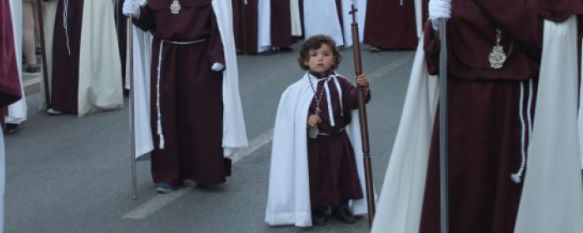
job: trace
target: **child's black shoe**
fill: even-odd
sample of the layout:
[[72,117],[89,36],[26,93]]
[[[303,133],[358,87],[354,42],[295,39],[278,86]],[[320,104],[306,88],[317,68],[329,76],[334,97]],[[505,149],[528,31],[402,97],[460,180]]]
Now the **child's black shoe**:
[[316,208],[312,210],[312,222],[314,226],[321,226],[326,225],[328,220],[328,216],[325,208]]
[[338,207],[333,209],[332,214],[334,216],[339,220],[345,223],[351,224],[356,222],[357,220],[356,216],[353,214],[352,213],[347,206],[342,205]]

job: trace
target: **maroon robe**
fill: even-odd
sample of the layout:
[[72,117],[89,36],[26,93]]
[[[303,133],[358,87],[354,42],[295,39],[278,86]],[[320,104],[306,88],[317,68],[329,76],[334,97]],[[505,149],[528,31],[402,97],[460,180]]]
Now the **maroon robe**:
[[[154,182],[176,185],[187,179],[194,180],[197,184],[208,185],[224,183],[226,175],[230,175],[230,160],[223,157],[222,138],[223,107],[222,100],[222,72],[211,71],[211,65],[215,63],[225,64],[222,41],[210,0],[199,0],[181,1],[182,8],[177,15],[171,14],[169,7],[173,0],[150,0],[147,6],[143,7],[139,19],[135,22],[137,26],[145,30],[150,30],[154,37],[152,50],[151,89],[151,122],[152,132],[157,132],[157,65],[159,61],[160,46],[163,42],[160,71],[160,101],[161,123],[166,146],[161,150],[159,146],[160,138],[156,133],[154,137],[155,148],[152,154],[151,169]],[[192,44],[178,44],[169,41],[186,42],[197,40],[205,41]]]
[[[315,89],[318,97],[323,92],[319,105],[322,112],[319,115],[322,121],[318,126],[320,132],[327,135],[320,135],[315,139],[308,138],[308,160],[310,187],[311,208],[316,208],[328,206],[336,206],[350,199],[361,199],[363,196],[357,171],[353,147],[344,128],[351,123],[351,110],[358,108],[358,97],[357,90],[348,80],[339,77],[338,80],[341,87],[343,100],[343,107],[341,108],[339,100],[339,94],[333,80],[327,83],[330,92],[331,102],[335,124],[335,126],[331,126],[330,119],[328,113],[328,100],[324,91],[324,84],[323,77],[317,77],[322,81],[312,84]],[[314,114],[317,104],[315,97],[310,106],[310,114]],[[370,101],[370,94],[366,99]]]
[[78,95],[79,73],[79,60],[80,52],[81,32],[83,13],[83,8],[84,0],[72,1],[68,1],[67,15],[66,20],[67,30],[63,26],[65,22],[63,16],[65,8],[65,0],[59,0],[55,20],[53,47],[53,65],[51,85],[51,108],[66,113],[76,114],[78,111]]
[[[14,38],[9,0],[0,0],[0,75],[0,108],[6,110],[5,107],[21,98],[22,94],[18,72]],[[2,116],[0,119],[5,119]]]
[[[258,0],[232,0],[233,12],[233,23],[234,31],[235,43],[237,50],[243,53],[249,53],[253,54],[257,53],[258,43]],[[247,5],[244,4],[247,2]]]
[[271,0],[271,45],[276,47],[283,48],[289,48],[293,43],[293,38],[291,34],[291,19],[290,4],[290,0]]
[[396,49],[412,49],[416,48],[418,40],[416,27],[415,8],[413,1],[395,0],[368,0],[367,5],[366,18],[363,42],[367,44],[383,50]]
[[[488,233],[498,233],[513,232],[522,190],[522,183],[514,183],[510,177],[521,167],[521,149],[527,151],[530,130],[521,124],[520,113],[526,120],[529,115],[533,119],[534,107],[528,109],[527,98],[529,94],[533,96],[532,106],[535,106],[538,72],[541,53],[542,31],[538,1],[517,2],[502,0],[452,0],[452,17],[448,22],[448,120],[449,174],[449,218],[450,232],[459,233],[471,232]],[[436,116],[432,140],[421,220],[420,233],[436,233],[440,230],[439,153],[439,120]],[[497,70],[490,67],[488,56],[496,40],[496,29],[502,29],[501,44],[509,56],[503,68]],[[439,43],[434,36],[429,22],[426,26],[425,44],[430,72],[435,74],[438,61]],[[524,87],[523,103],[521,103],[520,84]],[[529,91],[528,84],[532,80],[533,88]],[[525,139],[524,144],[521,139],[523,131]]]

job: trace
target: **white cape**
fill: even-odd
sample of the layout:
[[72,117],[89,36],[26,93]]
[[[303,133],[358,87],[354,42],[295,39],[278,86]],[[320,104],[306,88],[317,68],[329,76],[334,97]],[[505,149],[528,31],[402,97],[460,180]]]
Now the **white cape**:
[[[232,10],[231,1],[213,0],[212,5],[217,21],[223,43],[226,67],[223,73],[222,95],[223,99],[223,133],[222,144],[225,156],[230,157],[234,156],[238,150],[248,146],[248,143],[238,85],[238,70],[235,52],[235,48],[233,32]],[[136,75],[134,79],[135,98],[136,104],[135,108],[136,146],[136,157],[139,157],[153,150],[154,146],[152,139],[152,132],[150,128],[150,80],[149,71],[151,55],[150,47],[146,49],[147,44],[152,42],[145,42],[139,46],[134,45],[134,70],[134,74],[142,74],[142,77]],[[135,65],[135,63],[145,61],[144,63]],[[145,38],[143,34],[141,38]]]
[[257,8],[258,16],[258,32],[257,39],[258,37],[257,46],[258,44],[257,52],[260,53],[269,50],[271,46],[271,0],[258,0],[258,10]]
[[[576,22],[572,19],[563,23],[545,22],[543,54],[536,105],[536,116],[523,190],[515,229],[515,233],[546,233],[550,232],[573,233],[583,232],[583,185],[580,172],[578,136],[576,130],[577,83],[576,52]],[[419,44],[406,98],[401,121],[385,178],[378,209],[371,231],[373,233],[418,233],[419,227],[431,135],[438,97],[438,87],[435,79],[428,78],[424,58],[423,44],[422,39]]]
[[307,38],[319,34],[324,34],[332,37],[335,41],[337,46],[343,46],[344,44],[342,29],[340,26],[340,20],[337,11],[335,0],[309,0],[303,2],[305,38]]
[[[309,107],[313,97],[312,90],[306,74],[304,77],[287,88],[282,95],[279,103],[275,122],[271,158],[271,164],[269,180],[268,196],[265,221],[270,225],[294,225],[300,227],[312,226],[309,187],[309,181],[307,139],[307,119]],[[359,121],[357,110],[352,112],[352,123],[345,128],[353,145],[358,174],[364,198],[356,201],[351,201],[352,212],[359,215],[367,213],[366,191],[364,177],[364,168],[362,158],[362,150]],[[310,77],[315,82],[314,78]]]
[[420,0],[414,0],[415,12],[415,17],[416,27],[418,38],[422,38],[423,33],[423,29],[424,25],[423,24],[424,22],[422,16],[422,6],[423,8],[422,1]]
[[14,38],[16,55],[17,65],[21,88],[22,98],[16,102],[8,106],[8,114],[5,119],[5,122],[8,123],[19,124],[23,122],[27,119],[27,111],[26,98],[24,90],[23,80],[22,61],[23,47],[22,43],[23,39],[22,8],[22,0],[9,0],[11,15],[13,30],[13,34]]
[[290,0],[291,30],[291,35],[294,36],[298,37],[302,36],[302,29],[300,12],[299,5],[299,0]]
[[0,233],[2,233],[4,228],[4,206],[5,186],[6,175],[5,166],[5,153],[4,136],[2,131],[0,131]]
[[114,11],[113,4],[108,1],[94,1],[84,1],[83,8],[83,15],[81,33],[79,65],[78,108],[78,116],[82,117],[88,114],[99,111],[117,109],[123,107],[122,78],[122,74],[120,56],[114,18]]
[[355,4],[355,8],[357,9],[356,18],[357,23],[359,27],[359,37],[360,43],[362,43],[364,35],[365,22],[367,5],[367,0],[342,0],[342,12],[343,24],[344,46],[353,46],[352,29],[352,15],[350,14],[351,8],[353,1]]

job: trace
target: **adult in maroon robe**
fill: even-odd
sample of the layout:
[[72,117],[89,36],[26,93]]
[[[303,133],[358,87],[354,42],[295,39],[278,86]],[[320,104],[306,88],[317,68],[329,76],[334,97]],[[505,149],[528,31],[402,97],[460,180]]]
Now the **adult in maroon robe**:
[[[173,0],[150,0],[147,5],[141,8],[140,16],[135,22],[136,26],[151,32],[154,38],[152,47],[151,92],[151,122],[152,132],[157,132],[159,128],[163,134],[155,134],[154,141],[156,147],[152,153],[151,169],[154,182],[175,186],[186,180],[191,180],[200,185],[211,185],[224,183],[230,173],[231,161],[223,157],[222,138],[223,111],[222,94],[222,72],[212,71],[211,66],[216,63],[225,64],[222,41],[210,0],[180,0],[181,8],[177,14],[171,13],[170,6]],[[159,79],[159,95],[156,84]],[[159,106],[156,104],[159,96]],[[164,139],[164,145],[159,144]]]
[[367,0],[367,7],[363,42],[369,45],[382,50],[399,49],[412,49],[416,48],[418,39],[416,27],[415,8],[414,1],[394,0]]
[[[8,0],[0,0],[0,65],[0,90],[0,107],[6,111],[5,107],[21,98],[22,95],[18,73],[16,55],[13,33],[11,14]],[[1,117],[2,121],[5,118]]]
[[258,0],[232,0],[233,14],[233,23],[235,40],[235,44],[238,52],[254,54],[258,52]]
[[[452,18],[447,22],[448,56],[448,96],[449,198],[449,220],[450,232],[473,232],[490,233],[513,232],[522,189],[521,172],[522,155],[528,156],[528,144],[532,127],[542,42],[542,18],[561,22],[573,13],[581,12],[579,4],[572,0],[548,1],[531,0],[524,2],[497,0],[452,0]],[[439,158],[438,117],[436,117],[432,140],[421,220],[419,232],[426,233],[440,232]],[[429,22],[426,26],[425,48],[430,72],[435,73],[438,62],[439,42]],[[488,58],[498,36],[508,58],[499,69],[492,68]],[[569,3],[569,7],[558,3]]]
[[282,49],[288,49],[293,43],[293,37],[291,34],[291,19],[290,4],[290,0],[271,0],[271,45],[277,48]]

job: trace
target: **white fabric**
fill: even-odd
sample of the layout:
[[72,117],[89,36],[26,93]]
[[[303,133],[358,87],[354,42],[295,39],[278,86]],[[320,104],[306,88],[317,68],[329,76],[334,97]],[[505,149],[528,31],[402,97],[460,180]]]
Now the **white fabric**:
[[83,5],[83,15],[81,33],[79,65],[78,108],[78,116],[81,117],[94,112],[106,110],[118,109],[123,107],[122,76],[121,63],[113,13],[114,13],[113,6],[110,2],[104,1],[85,1]]
[[257,52],[260,53],[268,50],[271,46],[271,0],[258,0],[257,10],[258,14],[258,32],[257,39],[258,39],[257,43],[258,47],[257,48]]
[[126,16],[130,16],[134,18],[139,18],[140,14],[140,3],[136,0],[125,0],[122,7],[122,13]]
[[300,13],[299,4],[299,0],[290,0],[290,5],[291,25],[291,35],[294,36],[298,37],[302,36],[302,29]]
[[440,19],[447,19],[451,18],[451,0],[430,0],[428,4],[428,9],[429,19],[431,20],[433,28],[436,29],[440,26],[439,25]]
[[411,75],[401,119],[392,151],[379,201],[378,209],[371,229],[371,233],[419,233],[419,226],[427,168],[431,139],[439,92],[436,78],[429,77],[426,68],[423,46],[423,40],[420,40],[412,69]]
[[414,0],[415,12],[415,17],[416,27],[418,38],[422,38],[423,31],[424,25],[423,26],[424,23],[422,14],[423,4],[421,0]]
[[8,114],[5,119],[5,122],[8,123],[19,124],[23,122],[27,119],[27,112],[26,97],[24,93],[24,87],[22,79],[22,53],[23,49],[22,45],[23,37],[22,29],[23,31],[22,16],[22,0],[9,0],[13,30],[13,34],[14,38],[16,55],[17,65],[21,89],[21,93],[23,93],[22,98],[16,102],[8,106]]
[[529,157],[517,220],[515,229],[515,233],[546,233],[550,232],[573,233],[583,233],[583,185],[579,163],[579,145],[577,129],[577,85],[578,81],[577,54],[577,25],[576,16],[572,16],[569,20],[561,23],[545,21],[544,26],[543,52],[542,56],[536,105],[532,142],[529,149]]
[[352,16],[350,13],[352,4],[354,3],[357,10],[356,15],[356,20],[359,27],[359,41],[362,43],[364,35],[364,29],[366,14],[367,4],[367,0],[342,0],[342,8],[341,6],[342,12],[343,24],[344,46],[353,46],[352,29]]
[[135,148],[135,157],[137,158],[146,154],[154,149],[152,134],[150,123],[150,94],[151,62],[152,57],[151,53],[152,45],[152,35],[148,32],[143,31],[135,26],[132,26],[133,52],[133,84],[134,106],[133,106],[136,121],[134,126]]
[[[573,233],[583,232],[583,192],[579,158],[579,148],[576,127],[577,81],[576,72],[576,30],[574,18],[564,23],[545,22],[543,53],[536,105],[536,113],[532,139],[522,195],[514,233],[546,233],[550,232]],[[383,219],[373,223],[372,233],[418,233],[419,227],[432,126],[438,92],[435,80],[427,80],[423,56],[423,41],[419,45],[399,129],[385,178],[376,219]]]
[[0,129],[0,233],[2,233],[4,228],[4,206],[5,186],[6,175],[5,166],[5,151],[4,136],[2,131]]
[[[223,97],[223,133],[222,144],[225,157],[230,157],[235,155],[239,149],[247,147],[248,143],[238,85],[238,71],[235,53],[235,49],[232,20],[232,10],[231,1],[213,0],[212,3],[214,13],[216,17],[222,40],[224,49],[226,68],[223,72],[222,97]],[[152,133],[150,127],[150,91],[149,70],[151,63],[151,52],[141,46],[139,47],[134,45],[134,54],[138,54],[134,60],[136,62],[142,62],[142,64],[134,65],[135,79],[136,106],[135,110],[136,132],[136,157],[139,157],[153,150]],[[139,71],[143,74],[143,80],[139,81]],[[151,44],[149,35],[146,43]],[[142,71],[137,70],[141,67]],[[149,46],[145,44],[142,46]]]
[[337,46],[343,46],[344,44],[342,30],[340,23],[335,0],[312,0],[303,2],[305,38],[320,34],[324,34],[332,37],[335,41]]
[[220,63],[213,63],[212,67],[211,65],[211,70],[216,71],[222,71],[224,69],[224,65]]
[[[579,97],[579,107],[578,118],[579,138],[579,145],[583,145],[583,80],[583,72],[580,72],[580,76]],[[583,170],[583,149],[582,151],[580,147],[581,167]],[[583,54],[583,38],[581,41],[581,54]],[[583,68],[583,59],[581,59],[580,69],[581,68]]]
[[[42,72],[47,72],[48,83],[44,83],[43,79],[43,86],[41,89],[43,99],[44,101],[45,91],[44,85],[48,85],[49,93],[50,91],[52,76],[52,64],[53,44],[53,40],[55,20],[58,1],[43,1],[43,20],[44,32],[45,42],[44,40],[45,47],[45,51],[47,67],[47,70]],[[43,101],[42,109],[47,108],[44,106],[45,102]]]
[[[268,194],[265,221],[270,225],[294,225],[300,227],[312,226],[309,187],[309,176],[307,156],[307,119],[309,107],[313,97],[313,93],[306,73],[303,78],[288,87],[282,95],[278,107],[275,123],[272,147]],[[345,128],[354,148],[357,170],[364,198],[350,203],[353,213],[360,215],[367,213],[366,198],[366,191],[364,177],[364,168],[362,158],[362,149],[358,114],[356,109],[352,114],[352,123]],[[316,82],[316,78],[310,77],[312,82]]]

